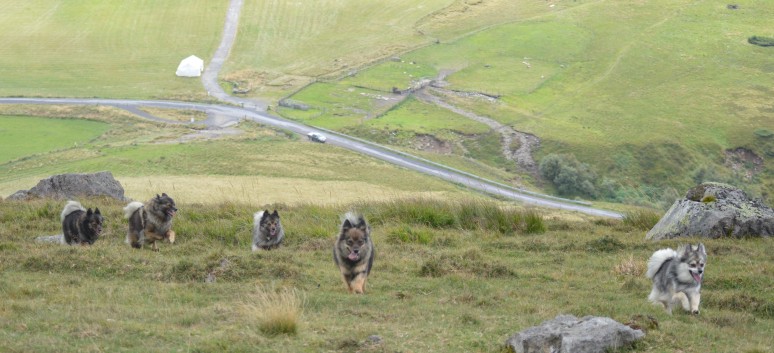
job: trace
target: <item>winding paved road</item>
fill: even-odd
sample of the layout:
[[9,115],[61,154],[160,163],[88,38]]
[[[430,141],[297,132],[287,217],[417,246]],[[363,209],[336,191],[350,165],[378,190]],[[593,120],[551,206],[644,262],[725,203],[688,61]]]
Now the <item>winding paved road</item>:
[[239,14],[244,0],[231,0],[225,23],[223,37],[220,45],[202,77],[203,85],[211,95],[223,101],[238,106],[187,102],[150,100],[63,98],[0,98],[0,104],[89,105],[105,105],[121,108],[148,119],[169,122],[141,111],[140,107],[195,110],[207,112],[209,116],[216,115],[225,117],[232,122],[250,120],[264,125],[287,130],[303,135],[313,131],[319,132],[328,136],[327,143],[371,156],[405,168],[433,176],[483,192],[537,206],[568,210],[601,217],[622,218],[620,213],[594,208],[581,203],[526,191],[484,179],[477,176],[365,141],[338,133],[309,126],[293,121],[270,115],[265,112],[266,104],[262,102],[232,97],[223,91],[218,84],[217,79],[219,71],[227,58],[236,36]]

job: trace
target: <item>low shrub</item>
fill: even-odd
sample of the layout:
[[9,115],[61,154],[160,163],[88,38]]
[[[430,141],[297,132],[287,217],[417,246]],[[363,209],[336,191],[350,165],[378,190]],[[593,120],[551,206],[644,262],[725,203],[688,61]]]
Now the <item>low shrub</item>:
[[752,36],[748,38],[748,43],[759,46],[766,47],[774,46],[774,38],[759,36]]

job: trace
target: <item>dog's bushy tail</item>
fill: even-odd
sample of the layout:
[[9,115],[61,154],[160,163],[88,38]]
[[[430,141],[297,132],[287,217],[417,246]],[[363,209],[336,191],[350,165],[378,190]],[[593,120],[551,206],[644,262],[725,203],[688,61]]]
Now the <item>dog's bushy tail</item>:
[[70,200],[72,201],[68,201],[63,210],[61,214],[61,221],[65,221],[64,220],[67,216],[73,212],[78,211],[86,211],[86,210],[79,202]]
[[661,267],[663,263],[671,259],[679,256],[675,250],[667,248],[668,249],[662,249],[655,252],[654,253],[649,260],[647,266],[647,270],[646,274],[647,278],[652,279]]
[[260,226],[260,222],[265,212],[266,211],[260,211],[255,213],[254,214],[254,225],[255,227],[259,227]]
[[141,202],[137,201],[133,201],[123,208],[124,212],[125,219],[129,219],[134,212],[145,205]]
[[362,214],[352,211],[350,211],[343,215],[343,217],[341,221],[341,224],[342,228],[345,222],[345,221],[349,221],[351,225],[355,225],[362,221],[365,223],[365,220]]

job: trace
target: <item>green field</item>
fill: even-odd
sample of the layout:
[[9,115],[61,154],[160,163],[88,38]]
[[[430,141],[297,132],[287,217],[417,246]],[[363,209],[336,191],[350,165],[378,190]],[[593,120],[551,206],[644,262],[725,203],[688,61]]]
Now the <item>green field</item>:
[[181,60],[190,55],[196,55],[208,62],[220,41],[228,2],[199,1],[105,1],[101,2],[85,1],[36,0],[23,2],[3,0],[0,4],[0,61],[0,96],[146,98],[207,99],[199,78],[177,78],[175,71]]
[[[677,310],[672,317],[646,301],[651,287],[643,272],[652,251],[699,239],[648,242],[643,238],[662,208],[703,178],[730,182],[769,202],[774,192],[773,49],[747,44],[749,36],[774,37],[774,1],[749,0],[730,10],[722,1],[534,1],[530,0],[324,1],[246,0],[235,45],[219,79],[251,89],[247,96],[272,100],[272,112],[302,122],[352,134],[505,183],[553,192],[551,183],[520,171],[500,154],[500,136],[482,124],[412,97],[392,95],[420,80],[447,74],[444,101],[541,138],[535,158],[565,152],[588,164],[610,188],[594,205],[644,215],[641,222],[600,219],[562,211],[537,209],[495,199],[331,145],[313,143],[291,133],[247,122],[235,126],[241,133],[215,139],[203,136],[201,126],[151,123],[114,107],[0,105],[0,345],[1,352],[503,352],[508,336],[562,314],[605,316],[638,326],[638,317],[653,317],[657,322],[640,342],[617,352],[774,352],[774,247],[768,239],[704,239],[709,255],[699,317]],[[207,101],[200,80],[173,76],[179,60],[194,53],[207,61],[219,44],[228,1],[0,1],[0,96],[146,98]],[[93,247],[71,247],[34,243],[34,237],[59,233],[63,200],[8,201],[7,196],[55,174],[106,171],[112,172],[130,198],[141,201],[165,191],[177,200],[176,244],[160,244],[161,252],[128,248],[122,201],[82,198],[85,207],[99,207],[105,216],[105,234]],[[364,296],[347,295],[330,254],[341,213],[361,210],[371,222],[377,258]],[[263,330],[266,293],[297,293],[301,313],[295,333],[277,334]],[[274,252],[250,253],[253,212],[278,208],[287,233],[284,245]],[[205,113],[144,108],[146,112],[176,121],[203,120]],[[725,153],[739,146],[759,157],[737,160]],[[309,107],[304,110],[275,106],[284,97]]]
[[[651,285],[643,274],[646,260],[655,249],[677,246],[677,241],[653,243],[644,240],[644,230],[620,222],[541,215],[546,233],[529,233],[509,221],[523,211],[465,199],[449,202],[416,199],[385,202],[359,202],[336,206],[305,205],[293,207],[278,205],[286,233],[285,246],[270,252],[250,253],[252,206],[232,203],[180,204],[174,227],[178,235],[176,245],[160,244],[160,252],[132,249],[124,243],[125,227],[120,202],[105,200],[80,200],[88,207],[99,206],[106,218],[105,236],[90,248],[34,244],[34,236],[58,233],[62,201],[0,202],[0,351],[71,352],[114,351],[145,352],[191,351],[196,352],[502,352],[507,337],[561,314],[608,316],[622,323],[632,322],[649,328],[643,340],[618,352],[770,352],[774,347],[774,327],[772,242],[760,239],[732,240],[704,240],[709,256],[699,317],[676,310],[672,317],[646,300]],[[353,207],[365,212],[372,225],[376,256],[365,296],[348,295],[330,255],[339,215]],[[302,301],[296,334],[274,334],[262,331],[259,293],[293,289]],[[656,319],[657,328],[637,319],[637,315]],[[380,337],[378,344],[368,340],[372,334]]]
[[[733,11],[720,1],[691,2],[653,1],[637,3],[600,1],[569,8],[560,8],[540,16],[516,20],[401,55],[401,62],[386,62],[334,83],[316,84],[291,96],[318,112],[316,120],[347,131],[364,131],[356,126],[372,124],[355,118],[365,113],[346,111],[350,88],[371,89],[390,98],[391,87],[406,87],[420,78],[433,78],[443,70],[450,72],[447,89],[500,96],[495,104],[476,99],[453,98],[453,105],[492,118],[542,139],[537,158],[553,153],[571,153],[616,185],[617,201],[668,204],[685,189],[706,177],[740,185],[756,197],[770,198],[774,190],[774,169],[769,161],[774,152],[774,140],[768,136],[773,122],[771,96],[774,78],[770,49],[751,45],[746,40],[753,33],[771,34],[774,27],[768,16],[774,12],[774,2],[750,1]],[[730,163],[726,152],[739,148],[749,150],[763,161]],[[421,121],[425,114],[398,107],[403,119]],[[444,126],[424,132],[444,137]],[[510,167],[508,161],[499,161],[501,170]],[[282,110],[282,114],[293,117],[298,113]],[[380,115],[385,108],[379,107],[372,112]],[[455,119],[453,112],[445,112],[449,120]],[[397,132],[406,132],[399,126],[390,127]]]
[[109,126],[103,123],[88,120],[72,119],[68,120],[13,116],[0,116],[0,141],[2,141],[2,148],[0,148],[0,164],[4,164],[18,158],[63,149],[75,147],[79,144],[83,144],[100,135],[107,130]]
[[127,197],[143,199],[159,192],[173,192],[189,202],[239,202],[258,206],[271,203],[300,204],[304,203],[336,204],[358,200],[385,200],[403,197],[452,197],[472,194],[468,191],[434,178],[405,170],[349,151],[308,142],[280,131],[274,131],[253,123],[243,123],[239,126],[243,133],[230,138],[217,140],[195,139],[181,144],[179,137],[198,133],[198,126],[186,127],[151,123],[110,108],[50,108],[34,112],[41,115],[83,116],[94,120],[47,118],[0,117],[0,136],[7,145],[0,160],[0,197],[6,197],[18,190],[32,188],[40,180],[55,174],[76,172],[87,173],[108,170],[124,185]]

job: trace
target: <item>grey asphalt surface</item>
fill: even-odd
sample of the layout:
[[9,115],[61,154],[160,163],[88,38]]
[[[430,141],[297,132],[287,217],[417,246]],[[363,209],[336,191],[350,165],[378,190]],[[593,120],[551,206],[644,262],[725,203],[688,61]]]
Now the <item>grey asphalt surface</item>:
[[469,173],[464,172],[346,135],[305,125],[267,114],[265,102],[229,96],[220,86],[217,78],[220,70],[227,59],[237,34],[238,22],[243,0],[230,0],[224,26],[223,36],[216,52],[202,75],[201,80],[209,95],[229,104],[209,104],[189,102],[150,100],[63,98],[0,98],[0,104],[88,105],[101,105],[112,106],[123,109],[150,120],[168,123],[186,124],[182,122],[165,120],[142,111],[140,107],[195,110],[206,112],[210,116],[219,116],[219,126],[212,125],[208,128],[217,128],[244,120],[250,120],[261,124],[294,132],[304,136],[310,132],[317,132],[327,136],[327,144],[340,147],[371,156],[402,167],[429,175],[479,191],[536,206],[567,210],[600,217],[623,218],[620,213],[595,208],[569,200],[522,190],[481,178]]

